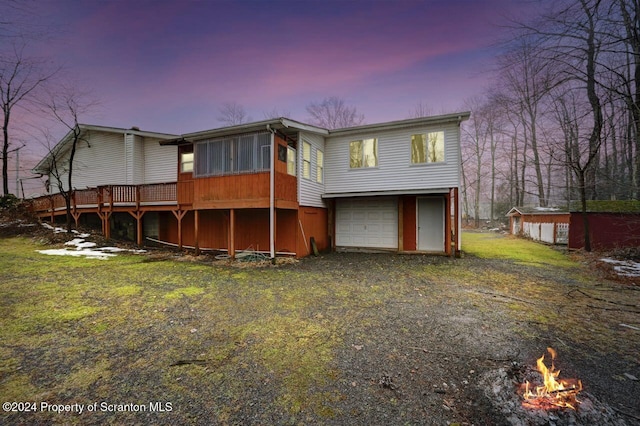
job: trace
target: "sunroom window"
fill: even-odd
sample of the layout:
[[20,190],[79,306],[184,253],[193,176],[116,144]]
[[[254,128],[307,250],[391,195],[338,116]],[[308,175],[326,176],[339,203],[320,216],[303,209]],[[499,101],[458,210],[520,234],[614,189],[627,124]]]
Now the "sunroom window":
[[350,142],[350,168],[365,168],[378,166],[377,139],[375,138],[368,139],[358,140]]
[[268,171],[270,167],[270,133],[260,133],[258,134],[251,134],[197,142],[195,146],[195,177],[211,176]]

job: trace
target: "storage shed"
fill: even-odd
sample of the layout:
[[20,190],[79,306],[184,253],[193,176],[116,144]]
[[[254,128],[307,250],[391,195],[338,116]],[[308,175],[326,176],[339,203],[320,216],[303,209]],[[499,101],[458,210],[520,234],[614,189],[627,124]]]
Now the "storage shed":
[[[587,201],[587,208],[591,246],[593,250],[599,251],[640,246],[640,200],[619,200],[617,201]],[[567,246],[572,249],[584,249],[584,224],[581,212],[577,203],[571,205],[570,214],[569,241]]]
[[514,207],[506,214],[510,219],[510,230],[511,234],[525,236],[534,240],[554,244],[567,244],[570,219],[570,214],[567,210],[563,210],[553,207]]

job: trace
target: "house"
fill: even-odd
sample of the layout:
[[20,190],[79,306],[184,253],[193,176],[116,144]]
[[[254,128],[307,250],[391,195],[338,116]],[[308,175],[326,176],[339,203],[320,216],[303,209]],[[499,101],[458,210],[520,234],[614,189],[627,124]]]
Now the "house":
[[[584,249],[584,219],[579,203],[572,203],[568,209],[514,207],[507,214],[510,219],[511,233],[515,235],[523,235],[536,240],[554,244],[567,244],[569,249]],[[634,247],[640,246],[640,202],[635,199],[625,201],[587,201],[587,217],[589,225],[589,233],[592,250],[608,250],[617,248]]]
[[[73,165],[72,184],[75,190],[72,194],[72,213],[77,225],[101,226],[104,234],[110,237],[113,230],[118,237],[135,240],[136,226],[142,235],[141,217],[148,212],[144,222],[144,234],[158,236],[157,228],[159,224],[157,210],[176,210],[175,183],[178,174],[175,162],[177,150],[160,146],[159,141],[173,138],[177,135],[143,131],[135,127],[127,129],[83,124],[79,124],[80,136],[78,141]],[[34,168],[33,172],[46,177],[48,195],[33,200],[34,206],[40,217],[46,217],[52,221],[65,215],[65,202],[60,193],[60,184],[67,191],[69,158],[74,133],[70,131],[61,140]],[[139,197],[137,207],[135,196],[137,192]]]
[[[81,191],[96,192],[95,202],[75,205],[75,214],[94,213],[101,217],[105,234],[109,235],[113,222],[104,219],[108,214],[125,213],[134,218],[136,239],[140,245],[148,237],[176,245],[227,252],[233,257],[237,251],[248,249],[267,252],[273,257],[280,254],[303,257],[318,249],[453,253],[460,250],[458,191],[460,184],[460,123],[469,118],[469,112],[452,114],[329,130],[284,118],[279,118],[174,136],[151,134],[158,142],[153,151],[167,149],[162,166],[175,171],[175,178],[164,183],[172,188],[162,197],[149,197],[149,182],[124,179],[121,174],[128,171],[119,169],[113,175],[81,181],[87,187],[75,186]],[[36,210],[41,217],[54,217],[61,213],[47,201],[36,200]],[[134,175],[140,160],[132,157],[130,148],[124,158]],[[113,158],[95,158],[95,167],[108,169]],[[46,156],[40,165],[48,165]]]

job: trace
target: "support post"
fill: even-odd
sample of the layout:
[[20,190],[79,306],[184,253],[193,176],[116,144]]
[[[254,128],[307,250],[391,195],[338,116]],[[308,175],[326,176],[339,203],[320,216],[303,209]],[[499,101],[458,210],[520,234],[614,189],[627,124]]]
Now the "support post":
[[404,208],[403,209],[404,200],[404,196],[399,196],[398,199],[398,251],[403,253],[404,249],[404,236],[403,232],[404,224],[403,226],[404,212],[403,214]]
[[195,255],[198,256],[200,255],[199,241],[198,237],[199,233],[199,210],[195,210],[194,213],[194,239]]
[[81,215],[81,213],[80,212],[72,211],[72,216],[74,219],[75,223],[75,227],[78,228],[79,224],[79,218]]
[[270,191],[269,214],[269,232],[270,254],[273,263],[275,261],[275,133],[268,125],[268,129],[271,133],[270,138]]
[[460,234],[461,220],[459,209],[459,204],[458,189],[456,186],[453,190],[453,198],[454,216],[453,227],[454,231],[453,240],[454,245],[453,249],[455,257],[460,257],[460,244],[461,238]]
[[129,211],[130,215],[134,217],[136,220],[136,242],[138,246],[143,246],[142,218],[144,216],[145,212],[143,211],[137,211],[135,212]]
[[111,216],[112,212],[97,212],[97,213],[101,219],[102,223],[102,232],[106,239],[110,239],[110,227],[109,220]]
[[229,228],[228,243],[229,241],[228,252],[229,256],[233,259],[235,259],[235,209],[230,209],[229,213]]
[[172,210],[172,214],[176,217],[177,221],[178,229],[178,248],[182,250],[182,220],[185,215],[187,211],[185,210]]

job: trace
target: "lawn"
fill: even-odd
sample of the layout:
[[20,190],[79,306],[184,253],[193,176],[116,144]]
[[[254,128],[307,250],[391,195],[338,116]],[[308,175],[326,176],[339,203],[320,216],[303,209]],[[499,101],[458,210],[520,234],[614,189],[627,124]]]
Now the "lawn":
[[[595,361],[615,354],[620,364],[606,381],[594,381],[594,389],[609,386],[608,379],[625,388],[624,371],[638,375],[639,332],[619,328],[618,323],[638,324],[637,314],[613,310],[637,311],[638,291],[623,291],[614,283],[604,282],[561,253],[538,244],[489,234],[464,234],[464,259],[427,256],[332,254],[278,267],[248,268],[144,255],[119,255],[108,260],[47,256],[35,251],[44,247],[25,237],[0,238],[0,391],[3,401],[33,402],[37,412],[2,412],[0,418],[14,424],[50,423],[67,424],[136,423],[177,424],[269,424],[350,423],[373,424],[414,423],[433,419],[435,424],[490,419],[492,414],[468,402],[477,396],[472,377],[487,359],[512,359],[532,363],[550,344],[579,359],[568,367],[581,374],[581,362],[592,369]],[[443,384],[457,387],[459,392],[432,391]],[[426,358],[424,348],[448,356]],[[73,412],[57,413],[63,407]]]

